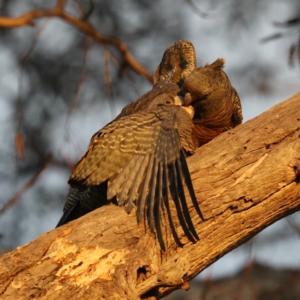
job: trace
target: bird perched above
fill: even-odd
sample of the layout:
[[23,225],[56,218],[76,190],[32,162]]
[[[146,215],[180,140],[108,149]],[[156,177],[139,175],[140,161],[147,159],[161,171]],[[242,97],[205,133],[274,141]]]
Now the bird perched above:
[[206,65],[196,69],[196,57],[193,45],[189,41],[179,40],[174,45],[167,48],[153,78],[154,83],[164,80],[166,76],[170,76],[172,68],[176,70],[170,80],[181,88],[180,95],[184,98],[183,105],[192,105],[194,109],[195,113],[193,120],[194,124],[193,133],[193,140],[196,148],[208,142],[218,135],[232,127],[234,127],[241,123],[243,119],[241,105],[239,97],[236,91],[231,85],[230,81],[223,69],[225,63],[224,59],[217,59],[214,63]]
[[83,215],[107,203],[107,200],[116,199],[118,205],[124,205],[127,212],[130,213],[134,206],[137,206],[136,214],[138,223],[146,218],[148,226],[152,232],[156,232],[161,248],[165,250],[162,228],[162,220],[161,215],[163,211],[167,212],[168,222],[177,245],[182,245],[177,234],[171,214],[168,195],[171,195],[174,202],[179,222],[186,236],[193,242],[199,239],[189,213],[183,185],[187,186],[189,195],[198,214],[203,220],[195,195],[185,157],[185,153],[194,153],[195,149],[192,139],[193,121],[192,123],[193,110],[185,109],[181,106],[181,100],[178,96],[180,87],[166,80],[160,82],[149,92],[134,102],[126,106],[117,118],[100,130],[92,137],[87,152],[74,168],[69,179],[70,189],[64,209],[64,213],[57,226],[62,225]]
[[179,40],[173,45],[167,48],[164,53],[162,59],[161,63],[159,64],[153,77],[153,83],[155,84],[159,81],[165,80],[170,77],[172,82],[177,84],[180,87],[189,74],[196,68],[196,55],[194,47],[192,43],[186,40]]
[[193,138],[197,148],[198,147],[208,142],[218,135],[227,130],[236,126],[241,123],[243,118],[239,96],[236,91],[232,86],[226,74],[222,69],[225,63],[224,59],[218,59],[214,62],[193,70],[184,82],[180,93],[184,95],[184,105],[193,105],[195,111],[194,120],[193,119],[195,125]]

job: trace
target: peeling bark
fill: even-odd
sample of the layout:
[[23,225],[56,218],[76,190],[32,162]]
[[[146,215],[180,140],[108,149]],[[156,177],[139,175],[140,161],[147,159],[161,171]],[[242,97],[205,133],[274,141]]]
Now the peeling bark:
[[[178,249],[169,232],[165,227],[167,251],[162,254],[154,235],[146,231],[144,224],[137,225],[134,211],[127,215],[124,208],[108,205],[64,226],[46,233],[30,243],[18,248],[0,258],[0,299],[128,299],[132,300],[141,298],[157,299],[177,288],[188,289],[187,282],[219,258],[243,243],[274,222],[300,209],[300,93],[257,117],[222,134],[206,145],[197,150],[196,154],[187,159],[196,193],[206,222],[201,222],[189,203],[193,221],[201,240],[193,245],[184,235],[179,224],[175,224],[184,246]],[[171,211],[175,213],[174,206]]]

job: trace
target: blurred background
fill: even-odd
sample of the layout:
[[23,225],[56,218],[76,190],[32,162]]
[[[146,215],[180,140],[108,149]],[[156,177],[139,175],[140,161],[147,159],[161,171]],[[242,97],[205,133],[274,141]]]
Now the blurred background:
[[[101,44],[86,35],[73,26],[58,18],[35,19],[35,27],[0,28],[0,222],[0,255],[34,239],[43,233],[54,228],[62,214],[62,210],[68,190],[67,180],[73,166],[86,151],[91,136],[115,117],[126,104],[136,99],[151,88],[151,82],[144,76],[132,70],[116,47]],[[135,59],[153,75],[165,49],[179,39],[188,39],[195,45],[198,66],[212,62],[220,56],[226,60],[225,70],[239,94],[242,102],[244,122],[300,91],[300,0],[191,0],[171,1],[98,0],[82,1],[68,0],[66,7],[67,12],[89,22],[105,37],[113,37],[125,43]],[[189,292],[181,291],[173,293],[168,299],[300,299],[300,212],[273,224],[253,239],[225,256],[199,275],[194,281]],[[53,8],[57,1],[19,0],[0,0],[0,16],[18,16],[29,11]]]

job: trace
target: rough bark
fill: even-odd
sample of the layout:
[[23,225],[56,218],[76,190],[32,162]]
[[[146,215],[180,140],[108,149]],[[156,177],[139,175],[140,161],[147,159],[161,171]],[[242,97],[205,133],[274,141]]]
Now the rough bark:
[[[159,292],[158,298],[177,288],[188,288],[187,282],[219,258],[244,242],[272,223],[298,210],[300,205],[300,92],[294,96],[255,118],[224,133],[206,145],[198,149],[195,155],[189,158],[188,162],[198,200],[205,218],[205,222],[201,222],[194,211],[191,214],[200,238],[199,242],[192,244],[185,238],[178,223],[177,229],[185,245],[179,249],[171,238],[170,232],[166,233],[167,251],[162,253],[153,234],[146,232],[144,224],[137,225],[134,211],[128,216],[122,207],[108,205],[62,227],[44,234],[35,240],[0,258],[0,299],[140,299],[141,295],[151,291],[145,297],[156,297],[154,293]],[[192,203],[188,206],[192,211]]]

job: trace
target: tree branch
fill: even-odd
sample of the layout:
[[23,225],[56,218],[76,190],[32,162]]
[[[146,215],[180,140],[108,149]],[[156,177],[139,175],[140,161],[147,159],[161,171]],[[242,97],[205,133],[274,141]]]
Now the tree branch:
[[[188,288],[186,283],[219,258],[240,245],[274,222],[300,209],[300,117],[299,112],[300,92],[293,97],[255,118],[221,135],[197,150],[196,154],[189,158],[188,162],[197,197],[206,221],[201,223],[189,202],[193,222],[200,237],[199,243],[191,244],[184,236],[179,224],[176,228],[184,244],[184,248],[178,248],[172,238],[170,232],[166,232],[167,249],[166,253],[161,253],[158,243],[153,234],[145,230],[144,224],[137,225],[134,213],[127,215],[122,207],[117,207],[112,204],[98,209],[83,217],[64,226],[41,235],[38,239],[3,256],[0,260],[0,299],[28,299],[32,298],[49,299],[138,299],[148,291],[159,291],[159,298],[177,288]],[[174,206],[171,211],[175,213]]]
[[10,28],[15,27],[30,26],[34,26],[34,20],[37,19],[47,17],[58,17],[73,25],[86,34],[94,39],[100,43],[105,45],[109,45],[113,46],[119,50],[122,55],[124,60],[134,71],[148,79],[152,84],[152,74],[149,73],[147,69],[142,66],[132,55],[128,49],[126,44],[115,38],[110,38],[106,37],[96,30],[95,30],[93,26],[86,21],[77,18],[69,14],[64,11],[65,0],[58,0],[56,5],[54,8],[47,10],[36,10],[25,13],[17,17],[0,17],[0,27],[6,27]]

